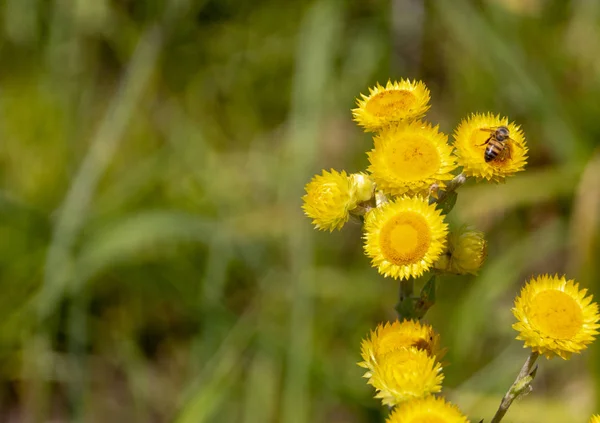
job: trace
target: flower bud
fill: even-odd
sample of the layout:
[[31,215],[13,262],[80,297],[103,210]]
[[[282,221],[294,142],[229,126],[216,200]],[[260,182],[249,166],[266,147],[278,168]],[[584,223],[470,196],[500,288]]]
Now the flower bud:
[[457,231],[453,232],[448,235],[448,251],[435,264],[436,269],[455,274],[476,274],[484,262],[487,255],[487,244],[484,238],[483,232],[471,230],[465,226]]

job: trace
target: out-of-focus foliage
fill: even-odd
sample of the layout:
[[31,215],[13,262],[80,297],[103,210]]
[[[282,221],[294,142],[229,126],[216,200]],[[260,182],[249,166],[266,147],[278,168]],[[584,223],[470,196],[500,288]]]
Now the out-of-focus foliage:
[[[448,134],[467,113],[493,111],[521,124],[531,149],[528,170],[504,184],[462,187],[456,207],[455,224],[469,223],[484,231],[490,243],[488,261],[478,277],[438,282],[437,304],[427,316],[448,349],[445,388],[467,414],[489,418],[525,357],[511,329],[511,303],[522,281],[533,273],[564,271],[600,296],[598,230],[600,210],[600,72],[600,3],[583,1],[541,0],[370,1],[98,0],[4,0],[0,10],[0,421],[18,422],[67,421],[104,422],[382,422],[381,408],[361,379],[359,340],[380,321],[392,318],[397,282],[379,277],[363,255],[358,224],[333,235],[316,233],[300,210],[303,185],[321,168],[364,170],[370,138],[353,124],[350,111],[358,94],[375,83],[405,77],[421,77],[432,92],[431,118]],[[534,393],[510,409],[511,421],[584,421],[599,404],[600,347],[568,362],[541,362]]]

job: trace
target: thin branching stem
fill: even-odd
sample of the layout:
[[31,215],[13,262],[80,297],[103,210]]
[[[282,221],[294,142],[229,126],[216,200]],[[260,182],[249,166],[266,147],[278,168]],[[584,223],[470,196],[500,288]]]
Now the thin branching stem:
[[[496,413],[490,423],[499,423],[502,419],[508,410],[508,409],[512,403],[528,386],[523,386],[523,379],[530,377],[535,362],[539,356],[539,353],[535,352],[531,352],[520,371],[514,383],[504,396]],[[530,380],[527,385],[532,381]]]
[[435,202],[439,204],[444,202],[447,199],[448,195],[454,192],[461,186],[466,182],[467,178],[464,174],[465,173],[461,173],[454,177],[451,181],[446,184],[446,189],[440,192],[437,199],[432,196],[430,199],[430,204]]

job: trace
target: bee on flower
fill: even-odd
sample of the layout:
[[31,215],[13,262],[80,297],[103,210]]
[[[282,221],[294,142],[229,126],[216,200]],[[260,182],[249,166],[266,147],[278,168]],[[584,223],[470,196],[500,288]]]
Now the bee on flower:
[[458,159],[458,164],[463,167],[463,173],[467,176],[472,176],[480,180],[484,179],[490,181],[503,182],[505,178],[523,170],[527,162],[527,156],[528,150],[522,130],[507,118],[489,114],[474,114],[461,122],[454,133],[454,145]]

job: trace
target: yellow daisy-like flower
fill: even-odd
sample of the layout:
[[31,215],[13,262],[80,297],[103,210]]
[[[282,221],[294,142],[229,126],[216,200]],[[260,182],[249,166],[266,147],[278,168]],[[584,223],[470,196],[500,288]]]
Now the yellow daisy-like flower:
[[[502,182],[506,177],[524,169],[527,161],[527,148],[524,135],[520,128],[505,117],[489,114],[474,114],[461,122],[454,134],[454,145],[458,159],[458,164],[463,167],[464,175],[497,182]],[[510,138],[503,143],[497,143],[499,147],[505,146],[493,160],[486,162],[485,157],[486,148],[490,147],[490,143],[485,143],[493,134],[494,130],[503,126],[507,128]]]
[[449,273],[458,274],[477,274],[477,272],[483,264],[487,256],[487,243],[484,237],[484,233],[476,230],[471,230],[467,227],[462,227],[457,232],[453,232],[448,235],[448,247],[446,252],[434,265],[435,268]]
[[394,350],[380,357],[373,370],[366,373],[364,377],[369,378],[368,383],[375,387],[377,391],[376,398],[380,398],[383,404],[393,406],[404,401],[416,398],[421,398],[440,391],[443,378],[441,363],[436,362],[435,358],[429,355],[426,351],[415,348],[407,348]]
[[370,92],[368,96],[361,94],[362,99],[357,99],[357,108],[352,110],[354,120],[367,131],[372,132],[377,131],[393,123],[405,120],[415,119],[423,116],[429,108],[430,92],[422,82],[406,80],[403,79],[399,82],[394,82],[388,81],[385,87],[378,84],[373,88],[368,89]]
[[335,229],[340,229],[349,220],[349,211],[356,206],[351,194],[351,184],[347,174],[343,170],[341,173],[332,169],[330,172],[323,170],[322,175],[315,175],[311,181],[305,186],[306,194],[302,197],[303,203],[303,209],[306,215],[313,219],[313,223],[317,229],[333,231]]
[[374,141],[375,147],[368,155],[370,163],[369,169],[379,189],[391,195],[414,194],[427,194],[432,184],[436,184],[442,188],[446,185],[442,182],[453,178],[452,171],[457,167],[456,160],[448,143],[448,137],[430,124],[417,121],[407,124],[402,124],[388,127],[375,137]]
[[468,418],[462,414],[458,407],[446,401],[442,398],[438,398],[431,396],[422,399],[418,399],[406,402],[395,408],[385,423],[469,423]]
[[569,359],[572,353],[579,353],[593,341],[598,333],[600,315],[598,313],[598,305],[592,302],[592,296],[586,297],[587,289],[579,290],[579,286],[572,280],[568,280],[564,277],[542,275],[531,280],[522,290],[519,297],[515,301],[515,306],[512,310],[518,321],[512,327],[519,332],[517,339],[525,341],[525,346],[549,358],[559,356],[564,359]]
[[361,345],[361,352],[363,360],[359,365],[371,370],[375,367],[378,358],[394,350],[413,347],[424,351],[439,360],[441,356],[439,333],[438,335],[430,325],[422,324],[418,321],[412,320],[405,320],[401,322],[397,321],[391,323],[379,324],[377,328],[371,332],[369,339],[364,339]]
[[442,253],[446,244],[447,226],[444,222],[444,218],[440,211],[421,197],[401,197],[368,212],[365,222],[365,252],[372,260],[372,265],[378,268],[379,273],[399,279],[406,279],[420,276],[432,266]]
[[590,419],[588,423],[600,423],[600,415],[593,415]]

